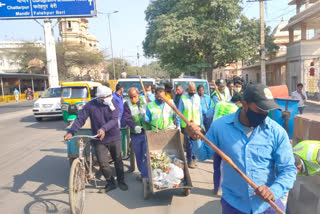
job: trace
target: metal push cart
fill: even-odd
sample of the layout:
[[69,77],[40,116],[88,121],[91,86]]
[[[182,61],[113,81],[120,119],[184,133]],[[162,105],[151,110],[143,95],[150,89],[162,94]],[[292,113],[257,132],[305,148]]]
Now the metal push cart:
[[[183,189],[185,196],[188,196],[192,187],[192,183],[188,168],[187,162],[185,158],[183,146],[183,142],[180,131],[176,129],[171,130],[164,130],[150,131],[146,131],[147,145],[146,154],[147,158],[148,178],[148,184],[143,187],[143,191],[144,199],[149,199],[150,194],[154,194],[161,191],[172,189]],[[154,187],[152,176],[152,170],[151,163],[150,152],[157,152],[161,153],[166,152],[167,154],[174,155],[184,162],[184,178],[181,186],[173,188],[158,189]]]

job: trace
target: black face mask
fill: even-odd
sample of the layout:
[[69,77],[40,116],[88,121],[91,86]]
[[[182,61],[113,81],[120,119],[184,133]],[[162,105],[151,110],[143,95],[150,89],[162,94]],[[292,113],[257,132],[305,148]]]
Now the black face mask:
[[191,92],[188,93],[190,97],[193,97],[195,93]]
[[267,116],[267,114],[260,114],[253,111],[248,108],[247,112],[246,114],[248,119],[250,123],[253,127],[256,127],[263,123]]

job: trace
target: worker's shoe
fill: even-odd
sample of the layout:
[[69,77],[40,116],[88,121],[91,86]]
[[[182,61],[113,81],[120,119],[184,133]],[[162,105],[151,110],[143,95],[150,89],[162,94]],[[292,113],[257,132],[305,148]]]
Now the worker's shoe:
[[121,180],[119,181],[118,182],[118,186],[121,190],[125,191],[128,190],[128,185],[123,181],[125,180]]
[[196,166],[194,161],[192,161],[188,163],[188,167],[192,169],[194,169]]
[[196,167],[197,166],[198,166],[197,162],[198,164],[198,161],[196,159],[194,160],[193,161]]
[[140,173],[139,175],[137,175],[136,179],[137,181],[142,182],[142,177]]
[[105,187],[105,192],[108,192],[112,190],[116,189],[117,186],[116,185],[114,178],[113,177],[110,179],[108,179]]
[[222,194],[221,190],[218,190],[214,189],[213,192],[214,195],[222,195]]

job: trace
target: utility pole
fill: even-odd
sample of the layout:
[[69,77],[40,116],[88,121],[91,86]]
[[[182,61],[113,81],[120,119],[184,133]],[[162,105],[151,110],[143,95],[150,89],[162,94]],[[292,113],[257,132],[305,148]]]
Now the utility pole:
[[261,69],[260,78],[260,82],[265,85],[266,85],[266,67],[265,48],[265,35],[264,16],[264,1],[268,1],[266,0],[251,0],[247,2],[255,2],[259,1],[260,7],[260,61]]
[[261,66],[261,83],[265,85],[266,85],[266,72],[265,55],[265,35],[264,18],[264,1],[262,0],[260,0],[260,39],[261,43],[260,48],[261,60],[260,58]]
[[116,13],[120,12],[118,11],[111,11],[113,12],[106,13],[98,12],[99,14],[103,14],[107,15],[108,23],[107,22],[109,30],[110,44],[111,51],[112,61],[113,71],[114,79],[116,79],[115,63],[114,60],[113,50],[112,35],[111,28],[110,19],[110,15]]

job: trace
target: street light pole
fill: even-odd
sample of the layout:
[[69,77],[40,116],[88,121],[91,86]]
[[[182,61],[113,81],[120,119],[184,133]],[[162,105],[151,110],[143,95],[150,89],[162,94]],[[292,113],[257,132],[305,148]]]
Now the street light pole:
[[118,13],[120,11],[112,11],[114,12],[107,13],[109,27],[110,39],[111,54],[112,58],[113,69],[114,79],[116,79],[115,66],[114,60],[113,49],[112,37],[111,28],[110,19],[110,15],[114,13]]

